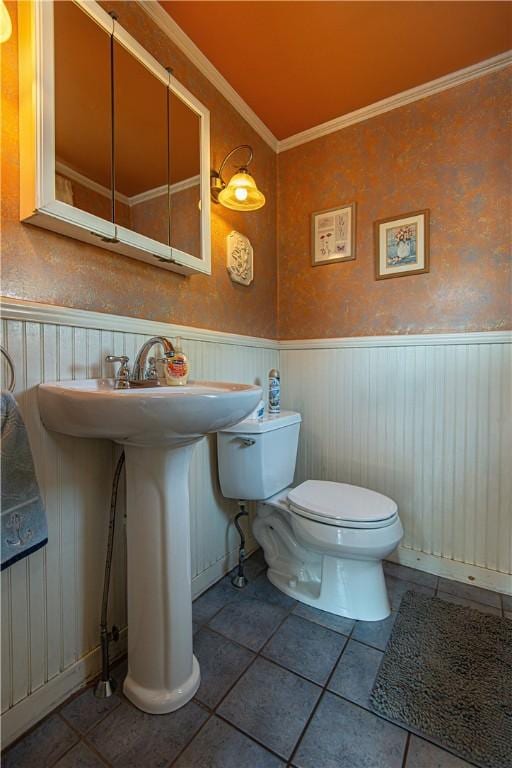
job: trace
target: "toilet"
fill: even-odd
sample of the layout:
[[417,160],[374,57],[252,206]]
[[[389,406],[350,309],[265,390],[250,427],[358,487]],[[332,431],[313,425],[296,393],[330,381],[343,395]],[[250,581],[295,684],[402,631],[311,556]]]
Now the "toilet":
[[390,608],[381,561],[389,556],[400,542],[403,532],[396,503],[380,493],[350,484],[318,480],[308,480],[292,488],[295,468],[301,417],[298,412],[284,411],[277,415],[269,414],[260,420],[248,419],[218,433],[218,462],[220,486],[224,496],[233,499],[258,502],[253,527],[255,537],[262,547],[268,567],[267,575],[270,581],[284,593],[307,605],[345,617],[368,621],[382,620],[390,614]]

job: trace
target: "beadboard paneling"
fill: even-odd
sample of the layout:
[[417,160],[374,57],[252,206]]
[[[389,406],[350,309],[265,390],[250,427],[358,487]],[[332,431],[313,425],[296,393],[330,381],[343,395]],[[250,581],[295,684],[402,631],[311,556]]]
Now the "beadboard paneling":
[[397,500],[405,532],[402,545],[405,549],[505,574],[512,574],[511,445],[511,345],[498,336],[489,334],[489,344],[479,333],[472,344],[472,334],[461,334],[459,338],[436,345],[428,336],[423,346],[417,336],[413,346],[395,339],[391,345],[368,337],[360,348],[337,340],[330,349],[328,339],[308,350],[308,341],[291,343],[303,348],[287,349],[284,341],[280,354],[284,407],[303,413],[296,481],[315,478],[349,482],[379,491]]
[[[119,330],[119,317],[112,320],[113,329],[65,325],[46,322],[36,314],[37,321],[13,318],[7,304],[2,322],[2,344],[8,349],[17,371],[16,395],[26,423],[48,515],[49,545],[2,572],[2,710],[4,714],[4,744],[20,733],[48,711],[67,695],[98,668],[98,629],[112,476],[120,448],[109,441],[72,438],[48,432],[40,422],[37,400],[37,386],[40,382],[112,375],[113,366],[104,362],[106,354],[128,354],[132,362],[140,345],[149,335]],[[215,438],[209,437],[197,445],[191,468],[190,489],[191,496],[193,588],[196,595],[221,576],[236,555],[238,539],[231,523],[236,504],[223,499],[218,488]],[[264,383],[269,369],[278,365],[277,344],[266,346],[241,337],[224,338],[216,333],[209,342],[207,332],[192,331],[188,339],[186,329],[180,328],[195,378]],[[122,486],[119,501],[109,619],[123,629],[126,625],[125,585],[126,563],[123,517],[125,492]],[[28,706],[31,697],[37,694],[37,708]],[[138,331],[140,321],[132,321],[131,326]],[[249,550],[255,542],[249,537]]]

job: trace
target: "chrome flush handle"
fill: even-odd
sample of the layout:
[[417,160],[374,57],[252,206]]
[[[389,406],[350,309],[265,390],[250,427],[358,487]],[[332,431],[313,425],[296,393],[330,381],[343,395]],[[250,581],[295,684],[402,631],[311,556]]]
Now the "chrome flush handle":
[[252,438],[243,437],[239,437],[237,438],[244,446],[248,447],[254,445],[256,442],[256,440]]

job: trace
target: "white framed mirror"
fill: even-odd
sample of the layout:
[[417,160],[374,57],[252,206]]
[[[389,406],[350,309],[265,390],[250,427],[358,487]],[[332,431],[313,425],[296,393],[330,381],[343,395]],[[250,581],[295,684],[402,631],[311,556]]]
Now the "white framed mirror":
[[20,8],[20,48],[24,53],[20,68],[21,162],[21,220],[181,273],[211,273],[209,170],[209,111],[106,12],[94,0],[60,0],[56,2],[24,2]]

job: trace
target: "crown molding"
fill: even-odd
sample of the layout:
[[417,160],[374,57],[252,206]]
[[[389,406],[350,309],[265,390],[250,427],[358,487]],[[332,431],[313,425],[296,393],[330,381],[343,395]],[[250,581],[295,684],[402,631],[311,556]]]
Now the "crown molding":
[[268,145],[277,153],[279,144],[278,140],[270,130],[235,90],[217,69],[188,36],[156,0],[136,0],[146,13],[169,38],[187,57],[191,62],[214,86]]
[[171,196],[192,187],[200,185],[200,175],[196,175],[170,185],[163,185],[132,196],[128,198],[130,207],[168,194]]
[[512,64],[512,49],[503,53],[410,89],[391,96],[298,133],[281,140],[277,139],[271,131],[181,28],[156,0],[135,0],[148,15],[231,104],[247,122],[276,153],[283,152],[342,129],[377,116],[499,70]]
[[512,64],[512,49],[504,53],[415,87],[379,101],[362,108],[338,117],[291,136],[278,142],[277,152],[283,152],[355,124],[457,86],[469,81],[502,69]]
[[[55,161],[55,171],[61,175],[102,196],[111,199],[112,193],[110,189],[93,180],[70,167],[60,161]],[[129,198],[121,193],[116,191],[115,196],[116,200],[126,205],[129,205]]]
[[[163,185],[145,191],[132,196],[127,196],[119,192],[115,191],[115,199],[130,207],[140,204],[167,194],[171,195],[176,194],[189,188],[200,184],[200,174],[195,176],[185,179],[170,185]],[[56,161],[55,166],[57,172],[64,177],[76,182],[82,186],[91,190],[107,198],[111,199],[111,190],[59,161]]]

